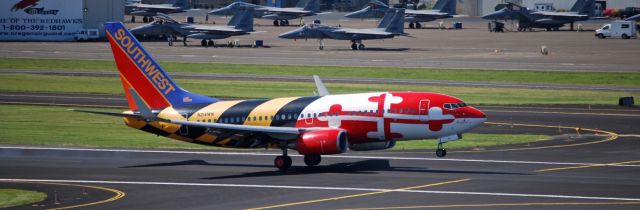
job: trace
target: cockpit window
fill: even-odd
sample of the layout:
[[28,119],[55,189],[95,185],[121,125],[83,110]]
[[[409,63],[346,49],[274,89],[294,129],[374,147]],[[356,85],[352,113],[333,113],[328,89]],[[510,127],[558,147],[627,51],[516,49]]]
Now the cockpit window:
[[445,109],[453,110],[463,107],[467,106],[468,105],[462,102],[460,103],[447,103],[443,105]]

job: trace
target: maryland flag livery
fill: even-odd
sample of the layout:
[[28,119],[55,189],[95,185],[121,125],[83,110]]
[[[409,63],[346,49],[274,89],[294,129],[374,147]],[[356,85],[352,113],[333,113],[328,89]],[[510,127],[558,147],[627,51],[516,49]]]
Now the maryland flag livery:
[[222,147],[241,148],[277,148],[282,150],[283,154],[275,158],[274,165],[281,170],[286,170],[292,165],[292,160],[287,154],[288,149],[297,150],[304,158],[305,163],[309,166],[319,165],[322,155],[339,154],[350,150],[372,150],[387,149],[393,147],[396,141],[433,138],[439,140],[436,153],[438,157],[446,156],[446,151],[442,145],[447,142],[460,139],[464,133],[486,121],[484,113],[466,104],[458,98],[436,93],[420,92],[382,92],[334,95],[329,94],[319,78],[315,78],[320,96],[295,97],[229,101],[225,101],[189,92],[181,88],[153,58],[120,22],[104,23],[108,38],[114,55],[130,110],[123,113],[110,113],[91,111],[85,112],[124,117],[125,125],[151,133],[183,141]]

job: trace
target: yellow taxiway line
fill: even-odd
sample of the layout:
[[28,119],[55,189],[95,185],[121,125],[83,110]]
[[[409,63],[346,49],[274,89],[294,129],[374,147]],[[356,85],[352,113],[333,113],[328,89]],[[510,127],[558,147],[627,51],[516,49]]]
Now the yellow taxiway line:
[[8,182],[19,183],[23,183],[44,184],[49,185],[70,186],[77,187],[90,188],[94,189],[107,191],[115,193],[115,195],[107,199],[94,202],[76,205],[61,207],[53,208],[48,209],[50,210],[59,210],[77,208],[95,205],[101,204],[114,201],[122,198],[127,194],[122,191],[116,189],[104,187],[87,185],[68,184],[64,183],[41,182],[26,182],[14,181],[10,181]]
[[575,166],[567,167],[549,168],[545,169],[537,170],[534,172],[538,172],[557,171],[561,170],[578,169],[585,168],[600,167],[611,166],[622,165],[632,163],[636,163],[640,162],[640,160],[636,160],[634,161],[629,161],[612,163],[598,164],[591,165]]
[[472,179],[462,179],[458,180],[455,180],[443,182],[429,184],[409,187],[375,192],[356,194],[343,196],[328,198],[312,200],[299,202],[289,203],[282,204],[269,206],[253,208],[247,210],[258,210],[276,208],[293,206],[298,205],[323,202],[328,201],[333,201],[343,199],[358,197],[380,194],[397,191],[424,188],[438,186],[448,184],[463,182],[471,180]]
[[635,205],[640,204],[640,202],[551,202],[547,203],[541,202],[535,203],[499,203],[477,204],[463,204],[441,205],[433,205],[411,206],[383,207],[371,208],[363,208],[343,209],[340,210],[375,210],[398,209],[414,209],[437,208],[454,208],[477,207],[493,207],[516,206],[551,206],[574,205]]

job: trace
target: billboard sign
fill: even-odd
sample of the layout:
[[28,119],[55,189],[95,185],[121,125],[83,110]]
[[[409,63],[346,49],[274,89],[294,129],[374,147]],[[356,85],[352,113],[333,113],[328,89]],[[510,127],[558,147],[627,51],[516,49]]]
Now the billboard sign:
[[0,41],[69,41],[74,40],[75,36],[83,27],[83,0],[0,0]]

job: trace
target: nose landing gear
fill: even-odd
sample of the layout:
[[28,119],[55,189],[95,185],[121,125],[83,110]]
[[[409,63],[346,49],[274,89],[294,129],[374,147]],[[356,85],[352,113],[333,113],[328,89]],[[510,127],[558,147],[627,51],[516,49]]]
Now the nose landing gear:
[[437,157],[445,157],[447,153],[446,149],[443,148],[443,144],[441,143],[439,143],[437,147],[436,154]]

